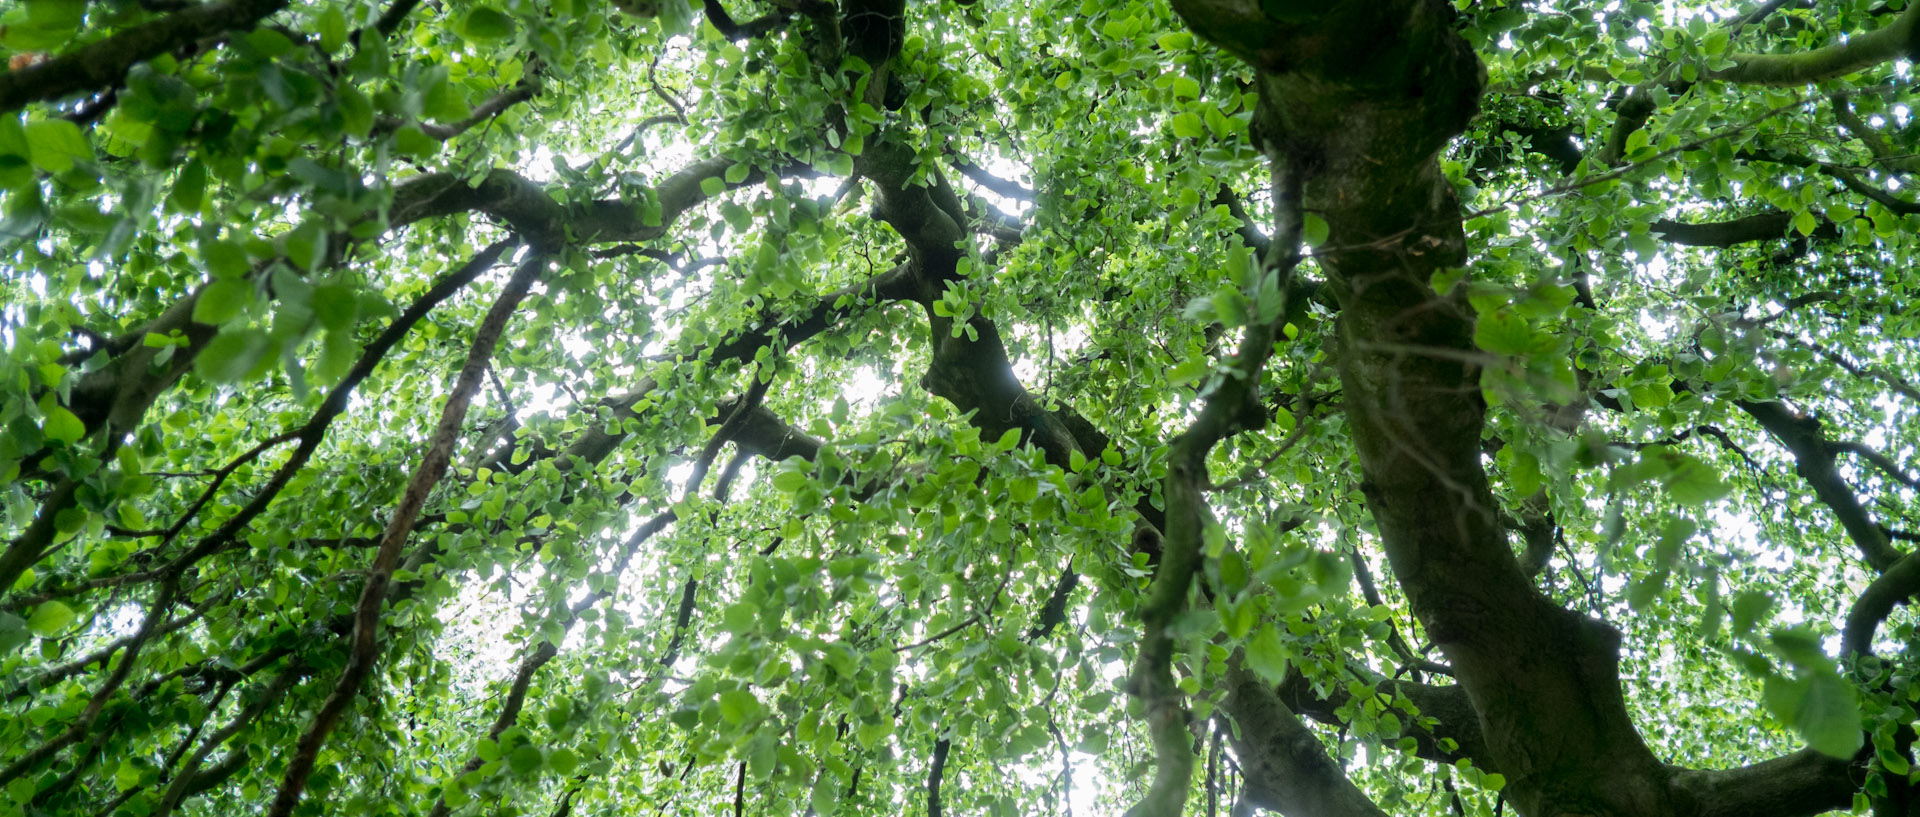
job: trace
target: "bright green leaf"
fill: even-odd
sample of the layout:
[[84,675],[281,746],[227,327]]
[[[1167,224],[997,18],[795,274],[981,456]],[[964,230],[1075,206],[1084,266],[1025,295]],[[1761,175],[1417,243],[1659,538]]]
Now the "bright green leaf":
[[1248,665],[1265,680],[1276,685],[1285,680],[1289,666],[1288,651],[1279,638],[1277,631],[1272,626],[1266,626],[1259,629],[1245,647]]
[[462,32],[469,40],[488,41],[502,39],[513,35],[515,28],[515,21],[510,16],[495,8],[480,6],[469,12],[463,23]]
[[62,173],[72,168],[77,161],[90,161],[94,158],[93,149],[86,137],[77,125],[64,119],[46,119],[26,123],[25,134],[31,153],[31,159],[34,165],[50,173]]
[[28,629],[34,634],[43,638],[50,638],[63,633],[75,620],[76,612],[62,601],[53,600],[44,602],[34,607],[26,620]]

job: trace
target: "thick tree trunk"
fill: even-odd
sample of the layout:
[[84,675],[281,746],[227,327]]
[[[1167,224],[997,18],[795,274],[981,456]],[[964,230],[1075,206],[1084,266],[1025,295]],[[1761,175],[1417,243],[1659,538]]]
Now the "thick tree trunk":
[[[1175,5],[1196,29],[1260,69],[1259,127],[1271,157],[1308,168],[1304,209],[1327,220],[1331,237],[1316,257],[1339,302],[1338,353],[1347,419],[1362,465],[1364,493],[1392,568],[1422,624],[1447,656],[1477,713],[1490,758],[1508,779],[1510,799],[1522,814],[1676,814],[1666,768],[1647,749],[1628,718],[1617,673],[1618,635],[1604,623],[1579,617],[1539,595],[1511,554],[1481,460],[1484,413],[1471,311],[1460,298],[1435,294],[1432,274],[1466,262],[1460,205],[1434,157],[1475,112],[1482,79],[1479,61],[1452,29],[1452,11],[1440,2],[1403,1],[1300,9],[1277,20],[1262,3],[1186,2]],[[1229,707],[1240,717],[1255,714],[1249,707]]]

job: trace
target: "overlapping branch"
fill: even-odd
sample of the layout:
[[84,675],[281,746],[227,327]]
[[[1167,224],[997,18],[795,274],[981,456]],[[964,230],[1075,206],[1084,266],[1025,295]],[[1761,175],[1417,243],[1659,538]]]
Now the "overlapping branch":
[[545,254],[536,252],[522,262],[478,328],[464,364],[449,395],[428,448],[387,525],[356,608],[348,662],[310,726],[301,737],[268,813],[272,817],[288,817],[297,805],[322,745],[357,695],[379,654],[378,635],[380,612],[388,597],[388,587],[404,546],[432,489],[445,473],[469,405],[505,325],[550,262]]
[[[1172,441],[1163,491],[1167,511],[1162,558],[1142,610],[1143,636],[1129,680],[1129,690],[1142,704],[1156,758],[1154,776],[1146,794],[1128,813],[1129,817],[1175,817],[1184,810],[1194,763],[1183,697],[1172,674],[1174,640],[1169,628],[1184,610],[1201,562],[1203,533],[1212,520],[1205,493],[1211,482],[1206,459],[1216,443],[1242,430],[1264,425],[1266,417],[1257,388],[1285,318],[1284,304],[1275,304],[1273,309],[1245,327],[1240,347],[1226,369],[1209,388],[1210,395],[1189,427]],[[1277,236],[1262,271],[1278,280],[1274,292],[1288,293],[1294,268],[1299,262],[1304,166],[1293,164],[1275,167]],[[1259,699],[1241,699],[1249,707],[1259,706]],[[1281,718],[1285,723],[1299,727],[1297,720]]]

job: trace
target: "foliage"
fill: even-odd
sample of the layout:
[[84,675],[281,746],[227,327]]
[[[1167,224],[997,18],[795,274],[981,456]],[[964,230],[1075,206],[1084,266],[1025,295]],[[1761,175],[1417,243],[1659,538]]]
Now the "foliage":
[[1298,814],[1906,814],[1914,795],[1915,618],[1898,608],[1920,588],[1915,472],[1920,133],[1909,104],[1920,12],[1900,0],[1712,4],[1441,2],[722,0],[391,0],[25,0],[0,13],[0,541],[0,814],[505,814],[1208,812],[1237,803]]

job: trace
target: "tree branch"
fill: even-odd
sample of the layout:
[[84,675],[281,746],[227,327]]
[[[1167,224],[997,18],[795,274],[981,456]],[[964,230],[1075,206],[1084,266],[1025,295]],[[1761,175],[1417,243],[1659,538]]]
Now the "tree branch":
[[783,9],[744,23],[736,23],[718,0],[703,0],[703,7],[709,22],[728,40],[741,41],[760,37],[786,24],[793,13]]
[[1735,405],[1750,416],[1784,445],[1795,458],[1795,470],[1810,486],[1819,500],[1839,519],[1843,528],[1872,568],[1884,572],[1900,559],[1900,553],[1891,546],[1887,536],[1839,473],[1835,465],[1837,451],[1826,439],[1819,419],[1800,415],[1781,402],[1737,400]]
[[1037,194],[1032,188],[1018,182],[1002,178],[979,166],[963,155],[949,150],[949,163],[964,176],[978,185],[1004,198],[1032,202]]
[[1289,817],[1386,817],[1385,813],[1351,782],[1341,767],[1328,754],[1320,741],[1266,684],[1244,666],[1244,655],[1237,653],[1229,660],[1225,680],[1228,694],[1222,706],[1240,727],[1230,734],[1248,785],[1247,795],[1257,805],[1282,812]]
[[[151,817],[167,817],[192,793],[204,762],[208,755],[252,724],[267,710],[277,704],[284,695],[308,670],[303,666],[297,664],[282,671],[255,700],[243,708],[222,728],[209,735],[179,769],[175,771],[173,780],[164,791]],[[246,753],[237,751],[235,755],[244,757]]]
[[0,113],[12,113],[33,102],[57,100],[72,94],[100,92],[120,85],[130,67],[208,37],[229,31],[253,28],[260,20],[285,8],[289,0],[230,0],[224,3],[198,5],[113,35],[56,58],[10,72],[0,72]]
[[1797,86],[1833,79],[1906,56],[1920,47],[1920,6],[1909,6],[1892,24],[1870,32],[1851,35],[1843,42],[1796,54],[1735,54],[1728,57],[1734,66],[1707,72],[1710,78],[1734,83]]
[[[1283,302],[1245,326],[1240,347],[1226,372],[1207,387],[1209,395],[1194,422],[1171,442],[1163,493],[1165,500],[1164,551],[1142,607],[1143,638],[1129,677],[1128,689],[1141,703],[1156,756],[1155,773],[1146,795],[1127,813],[1128,817],[1176,817],[1183,811],[1191,781],[1194,760],[1183,699],[1172,673],[1174,643],[1168,629],[1183,611],[1201,561],[1202,538],[1212,515],[1205,495],[1209,482],[1207,456],[1219,441],[1246,428],[1264,425],[1267,415],[1256,394],[1262,371],[1272,353],[1286,311]],[[1300,260],[1304,168],[1296,156],[1274,166],[1276,220],[1279,230],[1274,242],[1275,251],[1261,266],[1264,275],[1277,278],[1275,292],[1288,293],[1293,272]]]
[[1756,814],[1771,817],[1804,817],[1847,808],[1859,786],[1851,777],[1849,760],[1834,758],[1809,748],[1777,758],[1731,770],[1674,770],[1668,787],[1694,805],[1696,817],[1749,817]]
[[120,661],[106,680],[96,689],[88,703],[66,729],[33,749],[24,753],[12,764],[0,770],[0,786],[8,783],[29,773],[86,734],[105,706],[131,673],[143,648],[149,643],[159,623],[169,610],[178,591],[176,583],[170,581],[161,583],[150,602],[134,640],[127,645]]
[[356,608],[349,658],[334,687],[299,742],[268,812],[269,817],[289,817],[297,804],[328,735],[358,693],[379,654],[378,639],[379,614],[402,549],[429,494],[445,472],[468,407],[504,327],[549,262],[545,254],[536,252],[521,264],[483,320],[443,411],[430,445],[389,522]]
[[1691,223],[1662,219],[1650,224],[1650,232],[1673,244],[1724,248],[1746,243],[1786,238],[1794,217],[1792,213],[1775,210],[1717,222]]
[[1896,561],[1871,582],[1849,609],[1842,632],[1842,654],[1863,656],[1872,654],[1872,642],[1878,627],[1891,613],[1894,607],[1909,600],[1920,591],[1920,553],[1909,553]]
[[942,817],[943,810],[940,792],[946,764],[951,747],[951,741],[947,738],[940,738],[935,744],[925,786],[927,793],[926,817]]

